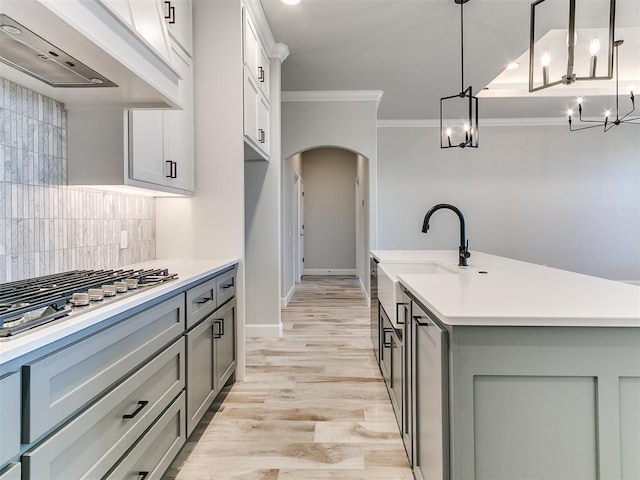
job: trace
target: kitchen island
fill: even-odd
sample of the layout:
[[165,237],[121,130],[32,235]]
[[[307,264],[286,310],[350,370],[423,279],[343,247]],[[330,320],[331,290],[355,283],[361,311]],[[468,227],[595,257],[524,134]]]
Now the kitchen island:
[[640,313],[640,287],[472,251],[468,267],[457,267],[457,251],[372,251],[372,256],[382,264],[434,263],[444,268],[433,274],[402,274],[402,267],[394,267],[404,295],[397,312],[403,344],[402,392],[402,415],[399,424],[417,478],[489,479],[640,479]]

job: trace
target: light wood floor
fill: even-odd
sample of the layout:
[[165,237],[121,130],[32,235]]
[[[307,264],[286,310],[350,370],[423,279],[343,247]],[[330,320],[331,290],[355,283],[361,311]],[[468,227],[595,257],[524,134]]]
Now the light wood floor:
[[298,287],[289,307],[282,310],[284,337],[278,340],[247,339],[247,380],[232,386],[221,404],[215,405],[198,427],[164,478],[187,480],[213,479],[236,480],[412,480],[411,474],[388,396],[372,352],[369,334],[369,311],[356,279],[352,277],[307,277]]

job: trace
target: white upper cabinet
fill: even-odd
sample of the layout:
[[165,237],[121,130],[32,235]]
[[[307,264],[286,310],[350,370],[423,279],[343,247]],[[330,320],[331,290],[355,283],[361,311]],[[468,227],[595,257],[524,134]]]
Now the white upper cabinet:
[[134,110],[130,112],[130,157],[129,170],[131,179],[188,191],[193,190],[193,79],[191,60],[176,43],[172,41],[172,52],[174,63],[182,78],[180,99],[183,106],[183,110]]
[[269,112],[269,80],[270,76],[269,59],[254,23],[246,7],[244,11],[243,46],[244,76],[244,134],[245,144],[250,148],[245,148],[245,159],[269,159],[270,152],[269,147],[270,143]]
[[192,57],[193,53],[192,20],[192,0],[162,0],[165,21],[168,28],[169,34],[188,55]]
[[191,60],[176,42],[171,41],[173,63],[181,77],[179,98],[183,110],[116,110],[106,111],[74,109],[68,111],[68,183],[72,185],[124,186],[142,188],[155,191],[155,196],[161,196],[163,192],[178,194],[190,194],[194,187],[193,112],[193,68]]
[[179,77],[171,62],[169,37],[161,0],[1,0],[3,13],[24,29],[45,40],[55,49],[63,51],[79,64],[83,64],[112,83],[116,87],[59,88],[25,72],[32,67],[27,62],[15,63],[21,67],[16,68],[5,65],[2,72],[3,77],[64,103],[69,108],[175,108],[178,104]]

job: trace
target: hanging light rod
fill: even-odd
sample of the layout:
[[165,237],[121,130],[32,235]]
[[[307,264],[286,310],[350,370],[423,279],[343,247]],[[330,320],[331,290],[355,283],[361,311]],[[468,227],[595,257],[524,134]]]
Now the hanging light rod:
[[[461,88],[460,93],[446,97],[440,98],[440,148],[478,148],[479,133],[478,128],[478,98],[472,95],[472,86],[465,88],[464,77],[464,20],[463,5],[470,0],[454,0],[454,3],[460,5],[460,46],[461,68]],[[453,115],[449,116],[445,111],[449,112],[448,105],[455,105],[452,109]]]
[[603,127],[605,133],[615,126],[625,123],[634,124],[640,124],[640,117],[629,117],[635,110],[635,98],[633,88],[630,89],[631,110],[620,119],[619,112],[619,54],[618,50],[625,40],[618,40],[613,42],[613,46],[615,50],[615,79],[616,91],[615,114],[615,120],[609,120],[611,112],[606,111],[604,121],[584,120],[582,116],[583,109],[582,104],[582,98],[578,99],[579,122],[591,124],[574,128],[572,120],[572,109],[568,113],[568,120],[570,131],[577,131],[599,127]]
[[[537,0],[531,3],[529,55],[529,92],[534,92],[559,85],[569,85],[577,81],[588,80],[604,80],[613,78],[613,48],[616,4],[616,0],[596,0],[589,5],[602,4],[603,16],[599,23],[600,28],[578,26],[576,18],[584,20],[585,16],[577,12],[576,0],[565,0],[568,4],[568,20],[566,30],[551,29],[537,24],[538,17],[547,18],[557,16],[557,12],[544,12],[545,8],[551,9],[560,2]],[[558,62],[557,58],[566,58],[566,61]],[[567,34],[559,35],[560,31]],[[600,50],[605,50],[602,56]],[[566,57],[561,53],[566,51]]]

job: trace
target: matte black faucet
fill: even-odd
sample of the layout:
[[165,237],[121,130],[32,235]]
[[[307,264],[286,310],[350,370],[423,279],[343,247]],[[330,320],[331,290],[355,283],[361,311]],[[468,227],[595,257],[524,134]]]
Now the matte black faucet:
[[450,209],[458,215],[460,222],[460,235],[459,258],[459,266],[468,266],[467,260],[471,255],[468,249],[468,241],[466,237],[465,219],[461,211],[455,206],[448,204],[438,204],[431,208],[425,215],[422,228],[422,233],[427,233],[429,228],[429,221],[432,215],[437,211],[441,209]]

